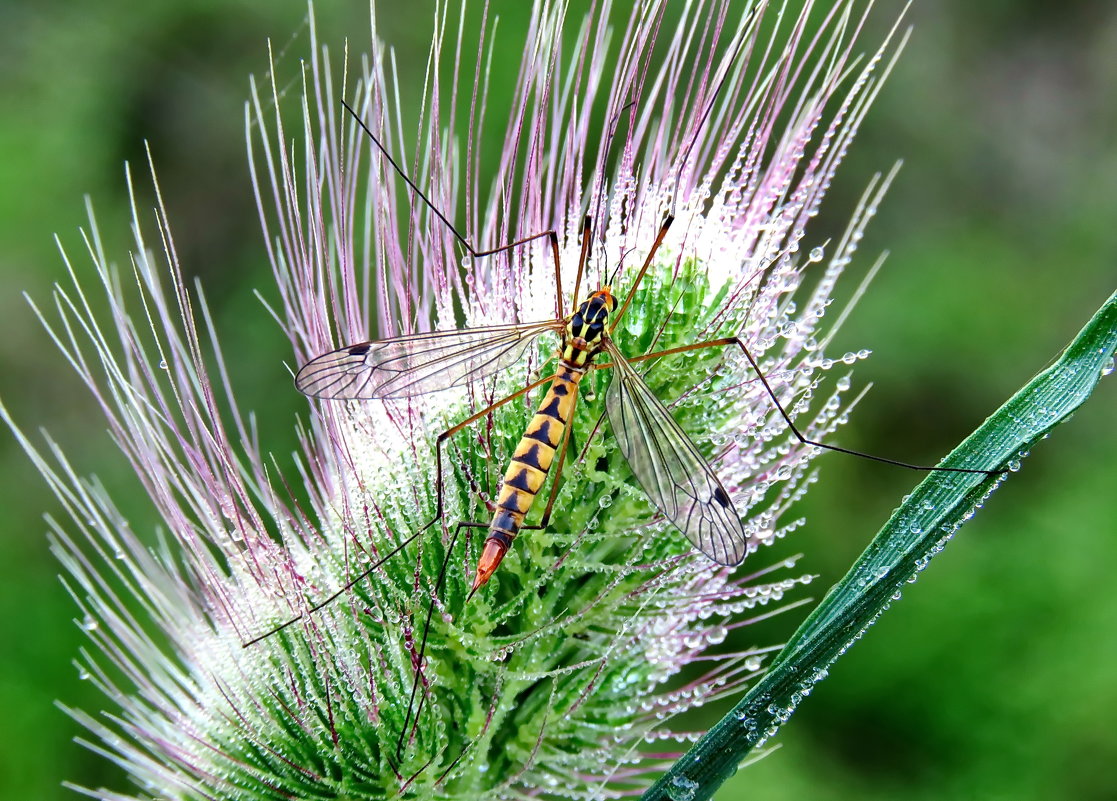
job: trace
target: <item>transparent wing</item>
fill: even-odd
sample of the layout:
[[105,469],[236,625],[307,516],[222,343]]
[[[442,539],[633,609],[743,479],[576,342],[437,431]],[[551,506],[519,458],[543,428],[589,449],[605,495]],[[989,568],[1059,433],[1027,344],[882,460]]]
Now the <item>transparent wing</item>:
[[704,554],[719,564],[735,565],[743,560],[748,550],[748,539],[731,499],[718,478],[692,442],[640,376],[610,341],[605,344],[614,365],[614,375],[606,396],[606,408],[614,434],[631,469],[651,501]]
[[419,334],[350,345],[317,357],[303,365],[295,377],[296,388],[308,396],[326,399],[350,399],[399,398],[459,386],[509,367],[521,359],[527,347],[542,333],[561,330],[563,320],[551,320],[532,324],[486,327]]

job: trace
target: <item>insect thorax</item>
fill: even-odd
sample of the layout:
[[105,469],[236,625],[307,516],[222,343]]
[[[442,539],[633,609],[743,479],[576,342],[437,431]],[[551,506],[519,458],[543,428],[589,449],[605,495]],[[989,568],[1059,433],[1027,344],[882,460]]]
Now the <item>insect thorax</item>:
[[563,337],[562,358],[569,363],[578,367],[583,367],[603,348],[608,318],[615,305],[610,287],[606,286],[590,295],[569,318]]

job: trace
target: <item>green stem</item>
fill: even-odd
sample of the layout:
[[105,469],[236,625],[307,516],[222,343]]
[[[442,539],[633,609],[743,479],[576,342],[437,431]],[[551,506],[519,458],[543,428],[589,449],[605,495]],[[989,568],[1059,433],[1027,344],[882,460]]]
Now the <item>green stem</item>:
[[[785,645],[763,678],[749,690],[740,703],[643,795],[644,801],[699,801],[710,798],[750,752],[776,733],[815,684],[826,676],[829,666],[864,632],[983,502],[1003,478],[941,472],[930,474],[901,504],[844,578],[836,584]],[[1055,362],[1028,383],[941,462],[941,466],[1016,470],[1031,447],[1067,418],[1088,398],[1102,375],[1112,369],[1117,340],[1117,296],[1113,294]]]

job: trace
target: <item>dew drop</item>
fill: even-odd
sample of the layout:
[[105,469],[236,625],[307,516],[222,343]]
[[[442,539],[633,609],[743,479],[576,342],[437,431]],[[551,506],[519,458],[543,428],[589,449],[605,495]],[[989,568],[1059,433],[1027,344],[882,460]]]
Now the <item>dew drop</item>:
[[822,261],[825,255],[824,247],[816,246],[809,252],[809,262],[818,262]]
[[697,782],[683,775],[678,775],[672,778],[668,792],[669,796],[675,801],[691,801],[696,795],[697,790],[699,786]]

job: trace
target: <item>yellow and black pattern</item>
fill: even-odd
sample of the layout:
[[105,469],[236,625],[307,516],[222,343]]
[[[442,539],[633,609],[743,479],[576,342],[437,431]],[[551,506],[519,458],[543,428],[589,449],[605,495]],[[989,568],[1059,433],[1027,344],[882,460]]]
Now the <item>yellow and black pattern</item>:
[[[729,495],[705,458],[612,342],[608,326],[617,304],[608,285],[583,300],[569,317],[533,323],[408,335],[378,342],[359,343],[327,353],[305,364],[295,379],[299,390],[314,397],[348,399],[407,397],[453,386],[501,371],[520,359],[540,334],[560,332],[559,371],[517,447],[506,472],[481,553],[471,594],[490,579],[518,534],[564,440],[575,406],[579,383],[603,350],[615,374],[605,398],[606,411],[622,454],[653,504],[703,553],[720,564],[737,565],[753,546]],[[735,342],[744,349],[742,342],[731,338],[673,350],[667,353]],[[500,406],[527,391],[521,390],[493,405]],[[475,418],[471,418],[446,434],[453,433]],[[617,314],[623,315],[627,302]]]
[[476,588],[485,583],[494,571],[523,525],[524,520],[543,484],[562,440],[564,431],[572,415],[579,383],[584,375],[582,370],[570,367],[564,361],[516,448],[505,475],[477,571]]
[[488,581],[523,526],[525,517],[546,478],[573,412],[578,386],[593,358],[604,347],[607,318],[616,304],[608,286],[590,295],[570,317],[564,330],[559,371],[516,449],[505,475],[487,537],[480,556],[472,592]]

